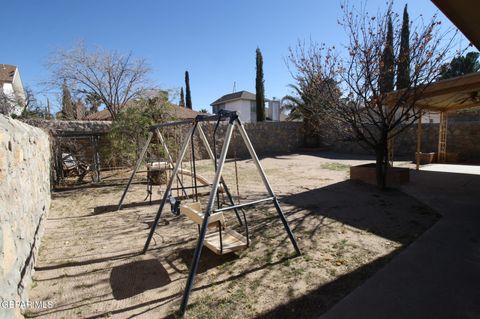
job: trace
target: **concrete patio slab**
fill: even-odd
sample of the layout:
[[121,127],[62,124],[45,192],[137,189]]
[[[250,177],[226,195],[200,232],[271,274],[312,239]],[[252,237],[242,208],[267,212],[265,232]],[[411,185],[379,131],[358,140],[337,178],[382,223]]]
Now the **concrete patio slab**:
[[467,165],[447,164],[429,164],[421,167],[420,170],[425,171],[432,171],[441,172],[454,173],[469,174],[480,175],[480,166],[474,165]]
[[[418,172],[412,170],[411,183],[403,188],[405,192],[425,203],[439,212],[444,217],[376,274],[337,304],[320,318],[480,318],[480,176],[473,174],[462,174],[423,170]],[[436,169],[451,169],[453,166],[447,165]],[[472,168],[466,167],[460,169],[467,170]]]

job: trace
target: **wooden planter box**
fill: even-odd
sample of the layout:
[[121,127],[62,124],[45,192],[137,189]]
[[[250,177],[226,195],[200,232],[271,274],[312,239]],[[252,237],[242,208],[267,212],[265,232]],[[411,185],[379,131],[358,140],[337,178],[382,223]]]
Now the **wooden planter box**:
[[[361,181],[373,185],[377,185],[376,174],[376,169],[375,164],[362,164],[364,165],[352,166],[350,168],[350,180],[356,180]],[[400,186],[409,182],[409,178],[410,168],[390,167],[387,172],[387,180],[386,182],[388,187]]]
[[[421,152],[419,157],[420,165],[430,164],[436,161],[436,154],[433,152],[427,153],[423,153]],[[416,156],[418,153],[419,152],[416,152]],[[415,157],[415,161],[416,163],[416,159]]]

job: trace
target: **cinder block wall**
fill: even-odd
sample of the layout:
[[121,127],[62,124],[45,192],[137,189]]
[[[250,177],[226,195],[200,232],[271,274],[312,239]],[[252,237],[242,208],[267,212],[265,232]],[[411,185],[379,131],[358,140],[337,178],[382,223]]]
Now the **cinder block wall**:
[[[263,156],[273,154],[282,154],[291,153],[296,151],[303,146],[303,139],[304,135],[301,122],[261,122],[257,123],[245,123],[245,128],[256,151],[259,156]],[[45,130],[81,133],[99,132],[104,133],[108,133],[111,127],[112,122],[108,121],[75,121],[41,120],[37,119],[35,120],[26,120],[27,123]],[[238,157],[249,157],[248,151],[244,145],[238,130],[235,130],[234,137],[228,153],[228,157],[233,157],[235,152]],[[219,127],[217,132],[218,152],[220,152],[225,133],[226,123],[222,122]],[[213,140],[213,134],[215,123],[201,123],[210,144]],[[174,133],[179,136],[174,138],[183,139],[190,126],[183,126],[176,128],[170,128],[170,134]],[[199,158],[208,158],[208,155],[196,138],[196,156]],[[104,147],[108,147],[107,136],[101,138],[100,147],[100,153],[102,153]],[[178,145],[170,150],[175,153]],[[168,138],[164,131],[164,138]]]
[[[50,147],[48,135],[39,128],[35,128],[19,121],[0,115],[0,302],[4,305],[8,302],[19,302],[28,300],[27,291],[28,287],[31,283],[32,274],[42,232],[42,226],[50,205]],[[18,306],[13,308],[8,307],[0,308],[0,318],[22,318],[21,312]]]
[[[480,121],[463,122],[457,121],[450,121],[448,125],[447,136],[447,152],[458,154],[460,163],[464,161],[477,163],[480,162],[480,128]],[[412,125],[401,134],[395,138],[395,157],[400,156],[414,160],[416,149],[416,133],[417,125]],[[422,144],[421,148],[422,152],[437,152],[439,124],[432,124],[428,123],[422,125]],[[337,141],[334,136],[329,138],[325,138],[323,142],[328,145],[331,150],[339,152],[358,154],[372,153],[372,151],[368,151],[361,147],[359,143],[346,141]]]
[[[298,151],[303,145],[303,134],[302,123],[298,122],[260,122],[258,123],[244,123],[245,129],[253,145],[258,156],[266,156],[272,154],[286,154]],[[235,130],[232,139],[228,154],[229,157],[237,156],[241,158],[249,157],[248,151],[238,130]],[[220,153],[225,134],[226,124],[222,124],[217,131],[218,145],[217,153]],[[209,141],[212,143],[215,124],[210,123],[202,125]],[[203,152],[203,158],[207,158],[207,154]]]

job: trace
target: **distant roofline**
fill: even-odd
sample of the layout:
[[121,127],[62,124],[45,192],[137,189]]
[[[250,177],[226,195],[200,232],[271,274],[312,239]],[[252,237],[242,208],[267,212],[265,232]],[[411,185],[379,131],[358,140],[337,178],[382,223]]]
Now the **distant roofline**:
[[[241,90],[241,91],[234,92],[232,93],[226,94],[216,100],[210,104],[210,106],[214,106],[228,102],[230,102],[238,100],[243,100],[254,101],[256,100],[255,96],[257,96],[255,94],[245,90]],[[265,99],[265,102],[269,102],[271,100],[269,99]],[[245,93],[251,96],[243,96],[244,92]],[[226,98],[231,95],[231,96],[235,96],[231,98]]]

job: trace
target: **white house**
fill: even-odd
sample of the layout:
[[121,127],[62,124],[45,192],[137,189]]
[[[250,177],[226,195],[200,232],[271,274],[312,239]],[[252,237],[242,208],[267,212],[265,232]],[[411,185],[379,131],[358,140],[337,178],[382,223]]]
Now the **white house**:
[[4,97],[4,101],[1,103],[9,103],[11,107],[8,115],[14,114],[16,115],[20,115],[26,102],[26,98],[25,93],[19,71],[17,67],[13,65],[0,64],[0,87],[1,93]]
[[[244,122],[256,122],[256,95],[247,91],[239,91],[222,96],[211,104],[213,113],[215,114],[222,109],[239,112],[241,121]],[[265,111],[267,119],[271,121],[280,121],[280,100],[269,100],[265,99],[268,104]]]

